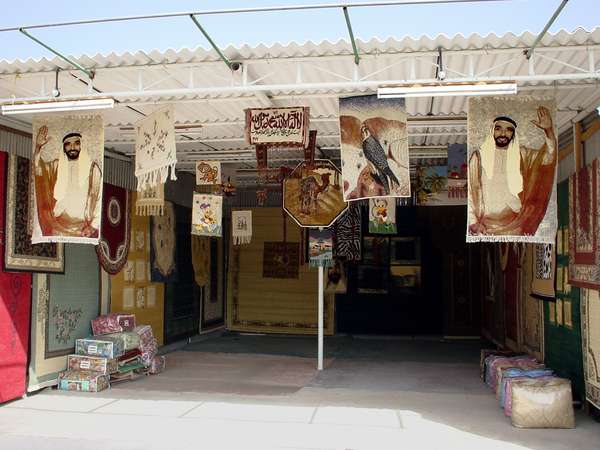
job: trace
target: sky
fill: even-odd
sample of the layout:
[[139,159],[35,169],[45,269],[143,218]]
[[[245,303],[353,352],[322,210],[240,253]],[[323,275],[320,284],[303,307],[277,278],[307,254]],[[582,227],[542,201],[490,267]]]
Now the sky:
[[[381,39],[394,38],[478,33],[482,34],[511,32],[519,34],[525,31],[539,32],[561,2],[560,0],[510,0],[475,3],[350,8],[349,13],[356,38],[366,40],[376,37]],[[209,44],[188,17],[31,30],[31,34],[64,54],[76,56],[128,52],[204,47],[208,48]],[[243,1],[226,0],[214,1],[171,0],[167,1],[147,0],[19,0],[13,1],[3,0],[0,28],[85,19],[161,13],[238,8],[308,4],[341,3],[335,0],[265,0]],[[199,20],[219,47],[281,43],[349,39],[342,9],[293,12],[276,12],[210,16],[200,16]],[[573,30],[578,27],[590,29],[600,25],[599,0],[570,0],[550,31]],[[0,60],[9,60],[48,57],[52,56],[49,52],[17,31],[0,33]]]

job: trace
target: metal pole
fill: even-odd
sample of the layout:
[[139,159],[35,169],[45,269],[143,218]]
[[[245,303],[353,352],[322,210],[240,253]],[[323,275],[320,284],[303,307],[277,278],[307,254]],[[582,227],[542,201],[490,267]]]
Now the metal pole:
[[94,79],[94,72],[90,71],[79,64],[50,47],[27,32],[24,28],[20,28],[19,31],[26,36],[32,40],[45,48],[57,56],[78,69],[79,70],[87,75],[90,79]]
[[534,50],[542,39],[561,12],[568,2],[570,0],[563,0],[546,25],[538,36],[535,40],[531,47],[526,51],[526,59],[530,59],[532,55]]
[[352,45],[354,56],[354,60],[356,65],[360,64],[359,63],[360,58],[358,52],[351,24],[347,7],[343,7],[343,10],[348,30],[350,39]]
[[324,267],[321,265],[319,265],[318,270],[318,369],[319,371],[323,370],[323,330],[324,300]]
[[299,5],[247,8],[214,10],[179,12],[159,14],[117,17],[84,20],[31,25],[19,27],[0,28],[0,32],[17,31],[21,28],[31,29],[93,24],[101,23],[166,18],[179,17],[193,15],[209,15],[265,12],[322,9],[327,9],[345,7],[351,8],[389,6],[412,5],[442,4],[461,3],[478,3],[491,2],[512,1],[510,0],[406,0],[400,1],[360,2],[356,3],[334,4]]
[[232,63],[228,60],[215,43],[201,25],[192,13],[190,17],[195,24],[205,37],[213,48],[218,54],[222,61],[227,65],[229,69],[232,69]]

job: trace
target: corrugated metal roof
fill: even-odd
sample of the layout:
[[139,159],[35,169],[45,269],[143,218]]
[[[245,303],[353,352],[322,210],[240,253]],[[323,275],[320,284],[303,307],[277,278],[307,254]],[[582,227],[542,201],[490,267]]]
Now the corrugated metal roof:
[[[244,69],[234,73],[220,61],[215,51],[200,48],[74,57],[77,62],[95,71],[94,88],[122,102],[114,110],[104,111],[106,146],[124,154],[133,154],[133,124],[165,102],[175,104],[175,120],[180,126],[177,144],[180,169],[191,169],[194,160],[213,158],[217,152],[221,160],[241,168],[255,168],[253,149],[243,141],[244,109],[268,106],[309,106],[311,113],[311,128],[318,130],[318,145],[334,160],[339,157],[338,97],[374,92],[378,83],[389,81],[418,82],[434,79],[438,48],[442,48],[446,80],[463,80],[512,79],[518,81],[520,93],[557,97],[558,125],[564,131],[572,118],[600,103],[599,79],[600,27],[590,31],[580,28],[571,32],[563,31],[545,35],[530,62],[522,52],[534,42],[536,35],[531,33],[496,35],[445,36],[359,41],[360,64],[355,66],[350,43],[346,40],[250,46],[228,47],[223,51],[230,60],[242,62]],[[447,144],[466,142],[466,97],[407,98],[411,155],[441,157]],[[54,69],[61,68],[59,83],[61,97],[103,95],[88,89],[86,77],[58,58],[42,60],[0,61],[0,99],[15,100],[48,96],[54,85]],[[303,155],[296,149],[271,150],[272,163],[293,166]],[[430,122],[436,118],[447,118],[448,122],[439,126]],[[22,117],[28,123],[31,117]]]

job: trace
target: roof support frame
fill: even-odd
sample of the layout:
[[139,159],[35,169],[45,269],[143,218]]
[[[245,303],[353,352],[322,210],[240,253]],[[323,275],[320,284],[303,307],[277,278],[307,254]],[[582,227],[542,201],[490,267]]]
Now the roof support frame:
[[189,16],[196,26],[201,32],[215,51],[230,70],[235,70],[232,62],[224,55],[220,49],[212,39],[196,18],[194,14],[189,14]]
[[67,57],[34,36],[27,32],[25,28],[19,28],[19,32],[46,49],[64,61],[77,69],[87,75],[90,80],[94,80],[94,71],[86,68],[81,65],[77,62],[72,59]]
[[[343,69],[331,70],[331,61],[340,61],[337,56],[317,58],[296,58],[293,63],[287,60],[271,60],[267,68],[264,60],[244,60],[240,74],[229,71],[222,73],[211,63],[204,63],[171,65],[159,64],[151,66],[104,69],[96,70],[95,86],[102,86],[102,80],[133,79],[131,88],[111,92],[104,88],[104,95],[113,97],[127,104],[149,104],[171,100],[173,96],[179,97],[178,101],[195,101],[217,97],[219,101],[254,95],[260,91],[272,98],[282,98],[286,90],[293,91],[295,97],[310,95],[321,91],[320,95],[327,95],[324,90],[330,93],[345,93],[352,90],[374,91],[379,85],[388,84],[436,82],[440,80],[419,78],[412,69],[423,60],[430,64],[435,52],[418,52],[407,54],[380,54],[384,68],[379,65],[377,69],[354,80],[356,64],[341,65]],[[536,50],[536,56],[559,64],[553,73],[536,74],[536,57],[529,60],[529,74],[517,73],[494,78],[491,73],[514,62],[521,61],[523,57],[520,49],[507,49],[487,50],[488,54],[503,54],[506,59],[491,67],[477,67],[479,60],[473,61],[466,76],[457,76],[452,69],[444,81],[481,82],[495,80],[517,81],[520,85],[543,84],[556,81],[558,86],[562,84],[579,84],[586,81],[592,82],[600,79],[600,72],[596,67],[595,53],[599,46],[574,46],[557,48],[540,48]],[[13,85],[14,97],[0,99],[0,103],[12,103],[22,101],[40,101],[53,99],[42,84],[47,82],[44,73],[21,74],[16,81],[8,81]],[[156,85],[157,79],[167,80],[176,69],[185,69],[183,78],[196,80],[195,84],[179,80],[183,85],[176,88],[158,89],[148,88]],[[73,99],[97,95],[82,86],[80,90],[74,89],[67,90],[61,97]],[[376,79],[385,77],[385,70],[399,65],[407,65],[407,71],[392,71],[396,75],[404,75],[404,79]],[[278,84],[278,73],[289,74],[296,72],[296,82],[292,84]],[[311,78],[310,73],[315,71],[330,75],[321,83],[304,82]],[[210,82],[196,75],[206,70],[211,72]],[[460,52],[444,51],[447,60],[451,61],[454,54]],[[133,69],[138,76],[117,76]],[[269,84],[258,84],[269,77],[275,82]],[[30,88],[33,80],[43,86]],[[0,75],[0,81],[14,75]],[[146,78],[153,83],[144,84]],[[255,79],[247,74],[257,75]],[[140,71],[144,72],[144,76],[139,76]],[[252,68],[251,73],[244,68]],[[165,78],[164,70],[169,72]],[[509,73],[513,70],[504,70]]]
[[527,59],[530,59],[534,51],[539,43],[545,35],[551,26],[558,17],[569,0],[562,0],[561,4],[560,4],[542,30],[539,34],[530,48],[525,51],[525,55]]
[[359,66],[360,58],[353,31],[351,23],[347,5],[342,7],[345,19],[348,32],[354,55],[354,63]]

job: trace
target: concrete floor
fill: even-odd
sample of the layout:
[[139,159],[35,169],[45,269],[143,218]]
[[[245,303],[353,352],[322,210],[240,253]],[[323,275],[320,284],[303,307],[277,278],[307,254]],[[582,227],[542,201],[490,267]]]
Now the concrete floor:
[[479,379],[478,342],[442,342],[438,340],[384,339],[337,337],[326,340],[326,370],[319,373],[315,370],[315,337],[239,336],[229,334],[194,343],[167,355],[167,370],[162,374],[119,385],[98,394],[68,393],[50,390],[0,407],[0,449],[84,450],[119,449],[402,449],[412,450],[431,449],[506,449],[510,450],[589,449],[599,448],[600,426],[580,411],[576,411],[577,428],[573,430],[526,430],[513,428],[503,414],[494,396]]

